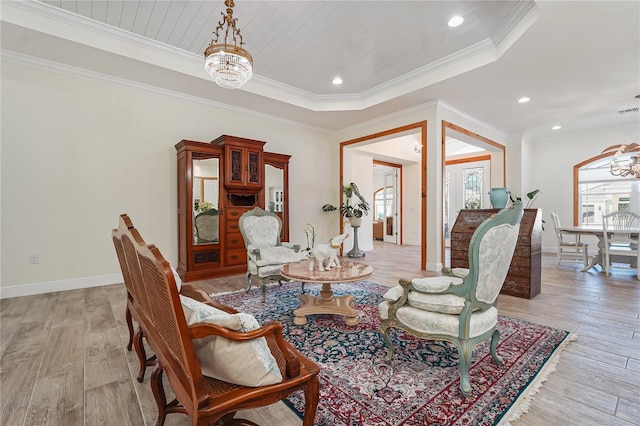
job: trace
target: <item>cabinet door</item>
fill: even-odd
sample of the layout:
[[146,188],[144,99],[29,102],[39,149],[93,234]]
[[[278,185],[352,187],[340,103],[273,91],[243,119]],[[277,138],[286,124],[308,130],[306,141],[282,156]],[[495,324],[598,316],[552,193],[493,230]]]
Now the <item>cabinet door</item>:
[[226,161],[228,171],[225,182],[227,187],[238,188],[248,188],[261,189],[263,180],[264,170],[263,150],[240,147],[230,147],[227,148]]
[[229,187],[244,187],[246,178],[245,168],[247,163],[245,158],[246,154],[246,149],[238,147],[227,147],[226,154],[226,158],[227,172],[225,178],[225,184]]
[[249,188],[256,188],[261,189],[263,184],[264,167],[263,154],[263,150],[251,149],[246,149],[247,161],[247,172],[245,185]]

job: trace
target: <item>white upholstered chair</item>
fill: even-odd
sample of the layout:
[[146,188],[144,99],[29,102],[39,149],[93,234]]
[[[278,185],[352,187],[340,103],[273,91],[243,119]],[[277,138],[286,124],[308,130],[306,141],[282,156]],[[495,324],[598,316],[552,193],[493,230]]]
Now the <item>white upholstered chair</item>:
[[247,279],[248,285],[247,292],[252,288],[252,276],[259,276],[261,290],[263,303],[266,297],[266,283],[271,280],[281,282],[283,278],[280,274],[281,268],[286,264],[308,258],[307,252],[300,250],[300,246],[280,241],[282,225],[281,219],[274,213],[256,207],[242,215],[239,220],[239,227],[243,237],[247,251],[248,261]]
[[[628,262],[638,268],[640,267],[640,250],[638,246],[638,235],[631,232],[631,230],[637,230],[640,225],[640,215],[632,212],[624,211],[617,211],[603,216],[603,248],[602,246],[605,274],[609,275],[611,264],[611,256],[622,256],[632,258]],[[640,281],[640,269],[637,276]]]
[[480,224],[473,234],[468,249],[469,269],[458,268],[452,271],[455,276],[443,276],[427,278],[401,279],[400,285],[392,288],[383,296],[384,300],[379,306],[381,321],[380,329],[388,349],[386,360],[391,360],[393,353],[393,345],[390,333],[390,328],[398,328],[422,339],[449,341],[455,345],[459,353],[460,389],[464,396],[470,395],[471,391],[468,372],[471,365],[473,345],[491,338],[490,352],[496,364],[501,365],[502,359],[497,355],[496,350],[500,334],[497,327],[498,312],[496,306],[496,301],[507,275],[516,245],[523,212],[522,204],[518,202],[509,208],[502,210]]
[[588,244],[580,241],[580,234],[573,234],[562,232],[559,217],[557,213],[552,211],[550,214],[554,224],[554,230],[556,238],[557,248],[557,263],[560,264],[562,258],[569,256],[574,260],[581,257],[583,261],[583,265],[586,267],[589,263],[588,256]]

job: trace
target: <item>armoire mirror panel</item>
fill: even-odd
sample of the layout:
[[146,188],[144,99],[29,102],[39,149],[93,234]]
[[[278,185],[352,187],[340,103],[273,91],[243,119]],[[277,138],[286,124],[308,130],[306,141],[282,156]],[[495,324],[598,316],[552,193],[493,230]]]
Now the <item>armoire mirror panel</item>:
[[219,243],[219,231],[220,227],[219,214],[219,190],[220,162],[218,158],[209,158],[203,159],[193,158],[193,231],[194,235],[193,240],[194,245]]
[[279,216],[282,221],[283,226],[281,236],[281,241],[289,241],[289,219],[288,196],[288,165],[290,157],[289,155],[270,153],[264,153],[265,169],[265,192],[264,196],[266,209],[275,213]]

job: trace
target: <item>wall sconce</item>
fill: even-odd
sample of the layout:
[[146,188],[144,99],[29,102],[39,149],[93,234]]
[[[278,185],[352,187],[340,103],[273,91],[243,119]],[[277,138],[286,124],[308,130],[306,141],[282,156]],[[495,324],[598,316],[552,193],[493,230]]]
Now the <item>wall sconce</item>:
[[422,150],[422,145],[417,142],[415,142],[414,146],[414,150],[416,154],[421,154]]

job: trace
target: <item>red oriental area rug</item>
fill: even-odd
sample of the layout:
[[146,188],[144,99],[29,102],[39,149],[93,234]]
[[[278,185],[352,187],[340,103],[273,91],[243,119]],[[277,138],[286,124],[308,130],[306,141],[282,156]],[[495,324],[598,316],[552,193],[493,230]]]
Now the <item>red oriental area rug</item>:
[[[294,325],[292,311],[300,305],[301,284],[293,282],[268,288],[266,304],[260,303],[260,289],[211,296],[224,304],[254,315],[262,323],[275,319],[283,324],[285,338],[296,346],[301,352],[321,366],[320,381],[320,401],[315,420],[316,425],[336,426],[373,425],[495,425],[516,419],[528,406],[532,397],[548,374],[555,368],[560,351],[573,336],[568,332],[503,316],[499,317],[500,342],[497,351],[504,361],[500,367],[494,364],[489,352],[488,341],[474,346],[472,365],[469,372],[473,395],[464,399],[459,390],[459,372],[458,355],[454,346],[446,342],[421,340],[399,330],[392,331],[395,349],[391,363],[384,362],[386,347],[378,330],[379,325],[378,306],[387,288],[370,282],[361,282],[334,285],[334,294],[351,294],[355,296],[354,308],[360,311],[358,326],[346,326],[343,317],[335,315],[310,315],[305,326]],[[302,417],[305,397],[300,393],[292,396],[285,402]],[[306,284],[306,292],[318,294],[320,285]]]

